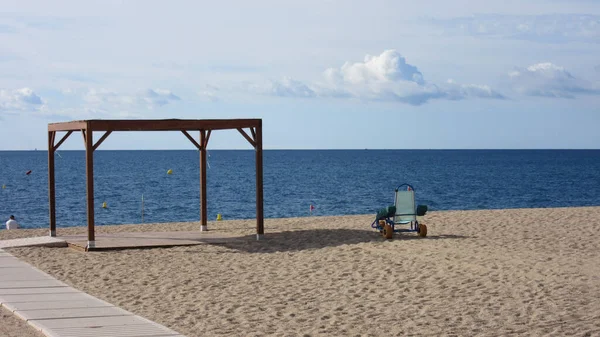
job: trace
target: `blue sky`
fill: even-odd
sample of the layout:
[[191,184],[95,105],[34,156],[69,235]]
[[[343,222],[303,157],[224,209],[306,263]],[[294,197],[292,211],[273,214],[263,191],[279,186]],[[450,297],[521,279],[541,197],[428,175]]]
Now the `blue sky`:
[[[325,0],[282,1],[35,1],[3,2],[0,22],[0,150],[46,149],[48,122],[88,119],[149,118],[263,118],[265,149],[373,148],[426,149],[461,148],[600,148],[600,2],[591,0],[469,1],[347,1]],[[177,133],[114,133],[103,144],[100,149],[193,149],[187,138]],[[214,132],[209,146],[214,149],[250,148],[237,131]],[[83,149],[81,137],[71,137],[60,149]]]

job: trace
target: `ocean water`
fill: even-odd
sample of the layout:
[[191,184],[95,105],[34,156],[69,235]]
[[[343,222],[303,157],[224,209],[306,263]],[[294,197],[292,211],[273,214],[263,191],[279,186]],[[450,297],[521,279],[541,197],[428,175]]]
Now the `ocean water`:
[[[312,215],[375,214],[378,209],[393,203],[394,188],[404,182],[415,186],[417,203],[428,205],[430,210],[483,209],[579,206],[600,206],[600,150],[270,150],[264,152],[264,213],[266,218],[308,216],[311,203],[315,208]],[[142,194],[144,199],[144,222],[199,221],[199,153],[195,151],[95,151],[95,217],[97,225],[142,223]],[[0,191],[0,224],[13,213],[23,228],[48,228],[47,151],[0,151],[0,185],[6,185]],[[214,150],[209,152],[208,187],[208,218],[213,221],[220,212],[224,219],[255,218],[255,173],[254,150]],[[82,226],[86,225],[85,151],[60,151],[56,158],[57,227]],[[102,202],[107,202],[108,208],[102,209]],[[172,176],[165,173],[170,169],[174,170]]]

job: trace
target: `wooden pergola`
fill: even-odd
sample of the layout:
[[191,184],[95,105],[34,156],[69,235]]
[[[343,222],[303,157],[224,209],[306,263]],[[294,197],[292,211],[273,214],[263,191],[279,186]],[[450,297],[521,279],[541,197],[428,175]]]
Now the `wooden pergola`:
[[[95,245],[94,210],[93,153],[112,132],[121,131],[180,131],[200,150],[200,192],[201,196],[200,203],[201,231],[207,231],[207,178],[206,174],[207,160],[207,154],[206,150],[212,130],[237,129],[248,142],[255,148],[256,174],[256,228],[258,240],[264,233],[263,198],[263,162],[262,139],[262,119],[199,120],[168,119],[166,120],[88,120],[54,123],[48,124],[48,160],[50,236],[56,236],[55,183],[55,152],[66,139],[74,132],[80,131],[82,133],[86,151],[87,218],[88,234],[88,247],[92,249]],[[93,135],[95,131],[105,133],[94,144]],[[199,131],[199,139],[198,143],[187,131]],[[56,133],[62,131],[67,133],[55,144]],[[249,128],[250,136],[244,129]]]

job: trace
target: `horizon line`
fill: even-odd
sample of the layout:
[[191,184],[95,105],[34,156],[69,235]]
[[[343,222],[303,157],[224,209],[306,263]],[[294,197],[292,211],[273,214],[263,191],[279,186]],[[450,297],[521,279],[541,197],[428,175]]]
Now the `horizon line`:
[[[600,150],[600,148],[263,148],[263,151],[384,151],[388,150],[409,151],[494,151],[519,151],[538,150],[549,151],[570,150],[574,151],[593,150]],[[93,152],[100,151],[200,151],[196,149],[178,149],[98,149]],[[17,149],[0,149],[0,152],[47,152],[47,149],[39,149],[34,149],[21,150]],[[207,149],[207,151],[254,151],[254,149],[231,149],[218,148],[214,149]],[[60,152],[73,151],[87,151],[84,149],[65,149]]]

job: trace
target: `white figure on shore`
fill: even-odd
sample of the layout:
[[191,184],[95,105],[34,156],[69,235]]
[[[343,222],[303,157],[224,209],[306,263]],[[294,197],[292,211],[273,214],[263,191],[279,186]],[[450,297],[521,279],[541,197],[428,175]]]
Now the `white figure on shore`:
[[9,230],[13,229],[17,229],[20,227],[15,219],[14,215],[11,215],[9,219],[6,223],[6,229]]

